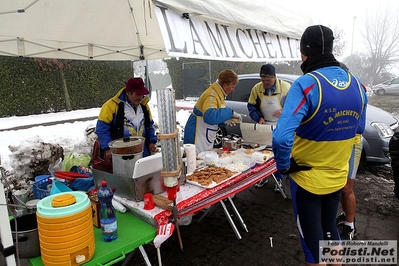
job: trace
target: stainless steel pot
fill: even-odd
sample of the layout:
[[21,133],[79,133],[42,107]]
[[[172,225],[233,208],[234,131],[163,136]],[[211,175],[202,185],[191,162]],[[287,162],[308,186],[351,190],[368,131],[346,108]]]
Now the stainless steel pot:
[[222,139],[222,147],[225,148],[229,148],[229,150],[236,150],[240,148],[242,143],[242,139],[240,137],[233,135],[232,136],[228,135]]
[[[40,255],[40,246],[38,233],[38,229],[36,217],[36,213],[33,213],[25,215],[10,220],[10,224],[13,240],[15,244],[17,239],[19,244],[15,246],[18,248],[19,258],[25,259],[38,256]],[[14,224],[16,220],[17,224]],[[17,228],[17,230],[14,229]]]
[[136,136],[132,136],[130,137],[126,137],[118,139],[115,140],[109,143],[110,151],[111,149],[112,154],[125,155],[131,155],[139,153],[142,153],[144,149],[145,139],[144,137]]
[[126,137],[119,139],[113,141],[108,144],[112,153],[113,174],[120,176],[129,178],[133,176],[133,171],[137,160],[143,157],[143,153],[145,141],[145,137],[134,136],[130,137]]

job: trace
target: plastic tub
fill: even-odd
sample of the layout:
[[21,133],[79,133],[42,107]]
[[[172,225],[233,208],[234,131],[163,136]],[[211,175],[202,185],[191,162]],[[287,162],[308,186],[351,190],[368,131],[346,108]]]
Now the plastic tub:
[[217,153],[215,152],[213,153],[209,153],[205,155],[204,159],[204,163],[207,165],[212,165],[216,164],[219,160],[219,157]]
[[52,195],[64,192],[69,192],[73,190],[71,189],[67,186],[61,182],[54,180],[53,183],[52,187],[50,191],[50,195]]

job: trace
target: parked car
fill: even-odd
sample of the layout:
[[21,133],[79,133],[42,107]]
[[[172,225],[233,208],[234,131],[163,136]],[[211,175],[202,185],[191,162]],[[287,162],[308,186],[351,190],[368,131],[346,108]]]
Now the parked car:
[[372,89],[373,93],[377,95],[394,94],[399,94],[399,78],[395,78],[391,79],[382,83],[375,85]]
[[[399,125],[397,119],[384,110],[368,104],[366,116],[366,127],[363,136],[363,151],[362,158],[368,162],[382,163],[386,163],[390,162],[388,143],[395,130]],[[245,114],[248,116],[243,117],[243,122],[250,123],[256,123],[250,118],[247,107],[247,102],[252,88],[256,83],[260,82],[259,74],[245,74],[243,75],[239,75],[239,82],[232,93],[227,96],[226,100],[226,104],[238,113]],[[239,125],[231,127],[219,128],[215,142],[215,147],[220,147],[224,136],[234,134],[241,136],[241,133]],[[299,75],[277,74],[278,78],[286,81],[292,84]]]

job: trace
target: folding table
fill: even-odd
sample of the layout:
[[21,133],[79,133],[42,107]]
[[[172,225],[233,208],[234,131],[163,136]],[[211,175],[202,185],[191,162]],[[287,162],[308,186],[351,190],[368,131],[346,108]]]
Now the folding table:
[[[257,182],[271,175],[277,170],[274,159],[271,159],[263,164],[257,165],[217,186],[208,189],[187,183],[181,185],[177,196],[177,200],[178,217],[181,218],[200,211],[217,203],[221,204],[224,212],[232,228],[238,239],[242,238],[228,211],[223,200],[227,199],[243,228],[248,232],[248,230],[239,212],[233,203],[232,196],[245,189],[253,185]],[[173,215],[172,210],[164,210],[158,207],[151,210],[145,210],[143,201],[138,202],[119,197],[114,198],[123,204],[135,215],[155,227],[162,224],[166,224],[172,219]],[[166,197],[166,192],[159,194]]]
[[[155,239],[157,229],[136,217],[128,212],[122,214],[122,213],[117,212],[118,237],[115,241],[107,242],[103,241],[101,237],[101,229],[95,227],[94,230],[96,248],[95,253],[91,260],[83,265],[87,266],[94,265],[112,265],[120,261],[129,259],[133,251],[137,248],[139,248],[147,266],[150,266],[151,264],[143,247],[143,245],[151,242]],[[28,259],[28,262],[33,266],[43,266],[41,256]],[[127,257],[127,253],[131,253]]]
[[[248,230],[239,212],[233,203],[232,196],[245,189],[253,185],[257,182],[271,175],[277,170],[276,168],[274,159],[271,159],[263,164],[257,165],[226,182],[210,189],[206,189],[194,190],[195,188],[191,189],[195,192],[188,198],[178,201],[177,205],[179,217],[183,217],[196,212],[200,211],[217,203],[221,204],[224,212],[232,228],[238,239],[242,238],[223,201],[226,199],[231,204],[232,208],[244,230],[248,232]],[[153,217],[160,223],[167,221],[171,215],[171,211],[162,211]],[[189,188],[194,185],[186,184],[180,188],[181,190]]]

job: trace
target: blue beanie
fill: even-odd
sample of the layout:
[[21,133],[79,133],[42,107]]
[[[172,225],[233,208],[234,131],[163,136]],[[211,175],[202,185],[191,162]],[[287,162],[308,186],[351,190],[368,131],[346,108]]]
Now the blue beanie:
[[276,76],[275,71],[275,67],[272,65],[270,64],[266,64],[262,66],[260,70],[260,76],[263,77],[274,77]]

